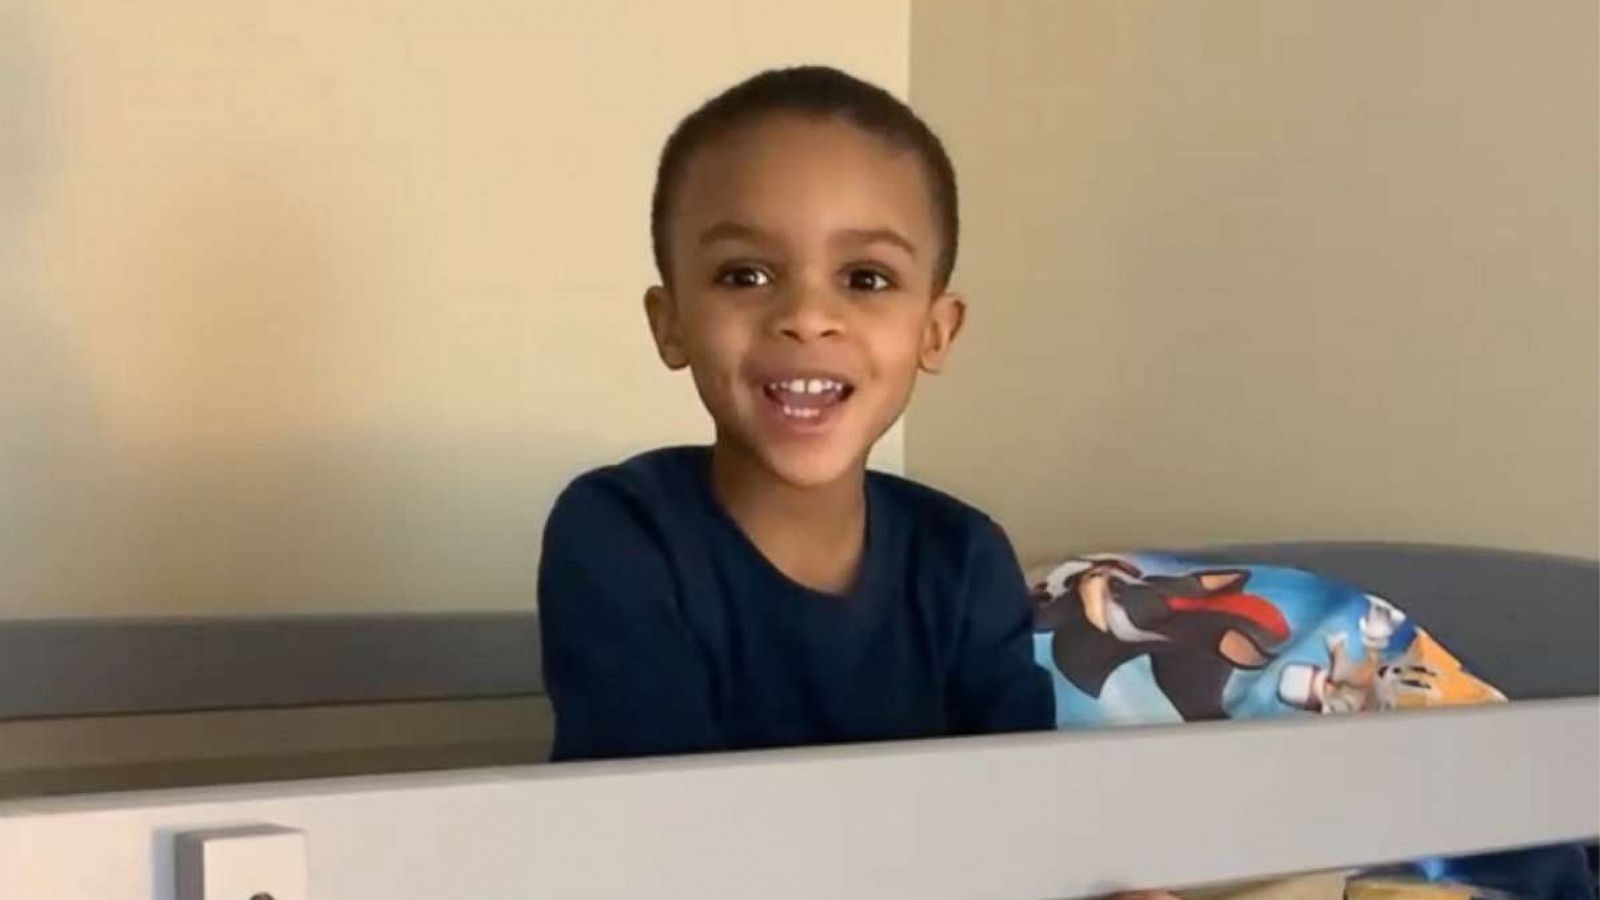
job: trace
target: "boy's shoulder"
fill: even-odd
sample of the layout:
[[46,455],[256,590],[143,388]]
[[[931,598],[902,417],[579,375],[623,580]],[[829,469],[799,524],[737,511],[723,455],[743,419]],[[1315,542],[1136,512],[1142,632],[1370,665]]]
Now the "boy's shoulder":
[[701,446],[670,446],[642,452],[621,462],[598,467],[581,474],[571,482],[568,489],[606,486],[634,491],[652,491],[681,489],[685,480],[702,470],[709,471],[709,448]]
[[552,518],[561,518],[580,509],[604,508],[652,516],[661,512],[684,512],[696,508],[697,477],[709,466],[709,450],[703,447],[682,446],[661,448],[641,453],[621,462],[592,469],[573,479],[556,500]]
[[893,514],[909,519],[922,528],[966,538],[977,532],[998,533],[999,527],[990,516],[974,506],[947,493],[909,478],[879,471],[868,471],[868,485],[875,502],[890,509]]
[[[898,475],[872,472],[868,480],[873,499],[872,516],[890,520],[877,527],[888,536],[880,551],[894,557],[909,552],[923,578],[929,576],[948,585],[980,585],[980,591],[991,587],[997,572],[1009,585],[1011,573],[1020,573],[1020,565],[1008,535],[994,519],[974,506],[943,491]],[[968,597],[968,588],[956,588],[952,597]]]

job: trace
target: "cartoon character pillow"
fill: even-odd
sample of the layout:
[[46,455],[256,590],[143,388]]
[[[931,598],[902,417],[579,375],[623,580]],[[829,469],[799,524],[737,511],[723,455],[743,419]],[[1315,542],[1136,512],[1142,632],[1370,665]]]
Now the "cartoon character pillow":
[[1260,566],[1206,566],[1156,554],[1082,556],[1033,572],[1037,661],[1055,674],[1058,726],[1066,727],[1338,713],[1504,701],[1502,693],[1467,672],[1455,658],[1388,601],[1348,585],[1301,570]]
[[[1505,701],[1503,694],[1464,669],[1459,661],[1389,601],[1338,581],[1297,569],[1247,565],[1204,565],[1156,554],[1075,557],[1030,573],[1035,609],[1035,656],[1054,675],[1058,728],[1363,712]],[[1564,845],[1449,859],[1428,859],[1392,868],[1408,877],[1436,883],[1487,885],[1530,900],[1594,900],[1595,881],[1580,846]]]

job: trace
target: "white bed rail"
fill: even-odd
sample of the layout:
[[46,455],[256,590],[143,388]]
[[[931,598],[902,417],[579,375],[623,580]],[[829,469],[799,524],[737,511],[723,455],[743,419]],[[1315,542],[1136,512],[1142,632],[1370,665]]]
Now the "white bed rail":
[[648,897],[675,898],[1033,898],[1089,895],[1133,885],[1190,885],[1356,864],[1585,838],[1600,830],[1600,698],[1417,713],[938,741],[618,763],[577,764],[61,798],[0,804],[0,895],[9,900],[169,900],[174,897],[173,842],[178,832],[254,824],[296,828],[306,834],[309,897],[320,900]]

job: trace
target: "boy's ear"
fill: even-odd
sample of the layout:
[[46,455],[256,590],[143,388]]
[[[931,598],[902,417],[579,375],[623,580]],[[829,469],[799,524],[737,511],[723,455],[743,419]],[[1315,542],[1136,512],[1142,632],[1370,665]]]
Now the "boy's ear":
[[657,285],[648,289],[644,297],[644,304],[650,328],[656,344],[660,358],[669,369],[678,370],[688,365],[689,359],[683,342],[681,320],[675,299],[665,287]]
[[953,292],[944,292],[933,300],[928,319],[924,327],[919,363],[922,371],[936,375],[943,369],[952,344],[962,329],[965,317],[965,302],[961,295]]

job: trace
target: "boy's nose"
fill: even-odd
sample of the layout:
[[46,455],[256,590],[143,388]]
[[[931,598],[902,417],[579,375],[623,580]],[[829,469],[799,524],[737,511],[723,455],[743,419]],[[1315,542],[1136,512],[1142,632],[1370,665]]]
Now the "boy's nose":
[[822,290],[812,289],[800,289],[791,292],[782,306],[777,312],[772,323],[773,330],[779,336],[802,343],[836,337],[842,333],[842,324],[839,312],[838,300]]

